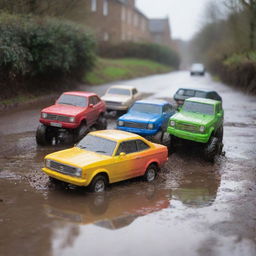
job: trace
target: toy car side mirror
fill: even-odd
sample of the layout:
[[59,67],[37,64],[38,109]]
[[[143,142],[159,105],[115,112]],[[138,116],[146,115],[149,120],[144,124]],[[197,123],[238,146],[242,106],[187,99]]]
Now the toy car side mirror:
[[218,118],[219,117],[222,117],[222,114],[221,113],[217,113]]
[[92,108],[93,108],[94,105],[93,104],[89,104],[89,107]]
[[125,152],[121,152],[119,156],[122,157],[123,157],[127,154]]

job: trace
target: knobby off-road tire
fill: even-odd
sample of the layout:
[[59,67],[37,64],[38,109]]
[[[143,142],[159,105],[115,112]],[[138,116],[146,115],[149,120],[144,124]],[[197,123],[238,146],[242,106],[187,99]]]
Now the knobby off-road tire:
[[144,180],[150,183],[154,181],[157,175],[158,168],[157,167],[155,164],[151,164],[147,169],[143,177]]
[[100,116],[98,119],[96,125],[95,123],[95,128],[98,130],[105,130],[107,127],[107,120],[104,116]]
[[171,135],[169,137],[169,145],[168,150],[170,154],[175,152],[176,149],[177,139],[175,136]]
[[159,131],[153,136],[152,137],[152,142],[162,144],[163,140],[164,132],[161,130]]
[[39,125],[36,132],[36,141],[38,145],[42,146],[46,146],[51,144],[52,142],[53,137],[51,135],[50,137],[49,129],[48,127],[42,124],[39,124]]
[[205,146],[204,151],[204,155],[206,160],[212,162],[214,161],[216,155],[218,155],[222,149],[221,148],[222,142],[216,137],[211,137],[209,141]]
[[89,128],[86,122],[82,122],[79,127],[78,127],[76,131],[75,140],[76,142],[79,141],[84,138],[87,133],[89,132]]
[[104,175],[102,175],[100,174],[95,177],[94,177],[89,186],[89,188],[90,192],[99,193],[104,192],[106,190],[107,182],[108,184],[107,179]]
[[219,140],[221,143],[223,140],[223,134],[224,134],[223,130],[223,126],[221,126],[216,134],[216,136]]

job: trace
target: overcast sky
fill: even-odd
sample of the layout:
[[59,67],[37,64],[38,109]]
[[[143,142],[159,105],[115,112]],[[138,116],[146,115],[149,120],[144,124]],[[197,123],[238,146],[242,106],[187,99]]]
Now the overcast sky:
[[136,2],[139,9],[150,18],[159,18],[169,16],[172,33],[172,37],[176,39],[179,38],[179,39],[188,40],[194,35],[199,28],[202,23],[203,15],[206,4],[209,0],[137,0]]

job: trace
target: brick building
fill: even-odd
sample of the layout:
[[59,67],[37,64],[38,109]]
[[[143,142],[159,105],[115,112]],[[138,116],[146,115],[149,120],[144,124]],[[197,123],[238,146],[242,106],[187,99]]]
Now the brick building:
[[171,46],[172,44],[170,27],[169,22],[169,18],[166,18],[162,19],[150,19],[149,22],[149,28],[151,35],[151,40],[155,43],[161,44],[167,46]]
[[136,7],[135,0],[76,0],[76,8],[72,8],[69,12],[65,14],[65,18],[75,21],[86,26],[93,33],[94,33],[98,41],[108,41],[112,43],[117,43],[126,41],[143,42],[154,42],[170,46],[170,42],[171,40],[170,35],[169,19],[157,19],[150,20]]

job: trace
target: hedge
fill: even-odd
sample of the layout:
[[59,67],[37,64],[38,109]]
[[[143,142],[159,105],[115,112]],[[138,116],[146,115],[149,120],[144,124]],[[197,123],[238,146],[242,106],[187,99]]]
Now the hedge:
[[98,46],[98,53],[101,57],[108,58],[134,58],[147,59],[155,61],[159,63],[171,66],[178,69],[180,63],[180,59],[178,55],[175,51],[168,47],[157,44],[147,43],[142,43],[126,42],[118,44],[110,45],[112,44],[103,43]]
[[53,19],[41,18],[29,16],[19,16],[2,13],[0,15],[0,81],[2,86],[5,83],[11,83],[14,87],[16,82],[22,80],[26,80],[45,77],[50,77],[58,79],[65,76],[70,76],[79,79],[84,75],[85,71],[91,70],[94,64],[95,58],[95,43],[91,36],[84,31],[84,29],[73,23]]

